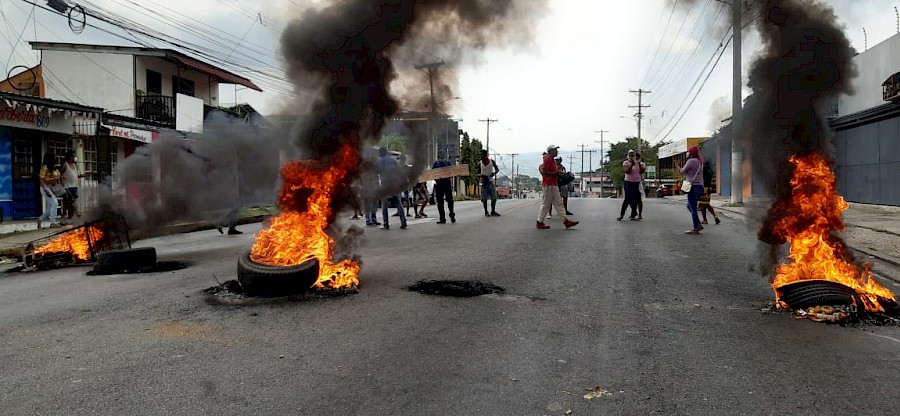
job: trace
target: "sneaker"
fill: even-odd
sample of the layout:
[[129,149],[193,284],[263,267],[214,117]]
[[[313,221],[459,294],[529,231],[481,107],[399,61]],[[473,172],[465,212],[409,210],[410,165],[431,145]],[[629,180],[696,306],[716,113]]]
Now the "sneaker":
[[421,218],[422,218],[421,215],[415,215],[414,219],[415,218],[418,218],[416,219]]
[[400,227],[400,229],[407,229],[407,224],[402,224]]
[[450,213],[449,216],[452,223],[456,223],[456,220],[455,213]]
[[356,220],[360,219],[360,217],[356,215],[355,215],[350,219],[352,220]]
[[704,220],[701,221],[701,224],[708,224],[708,221],[704,219]]
[[500,217],[501,215],[495,211],[493,212],[491,212],[490,216]]
[[390,228],[390,226],[386,224],[386,225],[383,226],[384,231],[385,230],[389,230]]
[[224,234],[223,230],[221,226],[216,226],[217,231],[221,234]]
[[573,227],[579,224],[579,222],[577,221],[571,221],[567,219],[564,221],[564,225],[566,229]]
[[623,217],[621,216],[616,218],[618,222],[619,221],[622,221]]
[[484,214],[485,217],[490,217],[490,213],[486,212]]
[[715,224],[720,224],[721,222],[721,220],[717,217],[715,217]]
[[60,228],[63,226],[59,223],[51,223],[49,227],[52,228]]
[[551,227],[540,221],[536,221],[536,228],[539,229],[548,229]]
[[566,211],[566,215],[575,215],[575,214],[569,211]]
[[436,224],[446,224],[446,220],[442,219],[438,221],[437,220]]
[[238,235],[243,234],[243,232],[233,227],[228,229],[228,235]]
[[698,229],[691,229],[693,230],[688,230],[684,232],[685,234],[694,235],[698,235],[700,234],[700,230]]

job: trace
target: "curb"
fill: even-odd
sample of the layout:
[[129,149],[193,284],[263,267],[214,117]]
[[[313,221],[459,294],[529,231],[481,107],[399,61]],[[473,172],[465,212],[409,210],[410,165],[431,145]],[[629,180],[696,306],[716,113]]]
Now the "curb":
[[[215,229],[217,227],[211,223],[199,222],[175,224],[162,227],[158,227],[152,232],[146,232],[142,233],[130,232],[129,236],[132,243],[138,240],[175,234],[179,234],[200,231]],[[0,256],[22,258],[25,253],[25,248],[30,241],[18,246],[10,247],[0,247]],[[272,215],[259,215],[255,216],[239,218],[236,225],[241,225],[262,222],[269,218]]]

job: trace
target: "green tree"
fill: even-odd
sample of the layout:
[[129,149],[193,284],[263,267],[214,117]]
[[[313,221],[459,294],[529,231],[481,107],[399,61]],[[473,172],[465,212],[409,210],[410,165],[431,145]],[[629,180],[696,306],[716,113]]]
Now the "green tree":
[[390,151],[397,151],[401,153],[405,153],[406,149],[406,139],[402,135],[396,134],[390,134],[388,135],[383,135],[379,142],[379,146],[385,148]]
[[468,133],[464,131],[461,131],[462,139],[461,138],[459,164],[467,164],[469,167],[469,175],[462,178],[462,179],[466,186],[467,195],[470,186],[477,184],[476,167],[480,157],[480,152],[482,148],[481,142],[477,139],[471,139]]

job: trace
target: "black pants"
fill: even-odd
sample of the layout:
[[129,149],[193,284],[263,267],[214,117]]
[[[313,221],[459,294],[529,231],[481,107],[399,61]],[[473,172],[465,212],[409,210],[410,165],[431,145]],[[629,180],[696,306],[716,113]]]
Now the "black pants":
[[623,201],[620,213],[620,217],[624,217],[627,207],[631,206],[631,217],[634,218],[637,214],[636,212],[638,200],[640,199],[640,182],[634,182],[624,181],[624,189],[625,197]]
[[444,203],[446,201],[450,216],[455,216],[453,206],[453,202],[452,187],[449,185],[441,185],[435,184],[434,191],[439,214],[439,221],[446,221]]

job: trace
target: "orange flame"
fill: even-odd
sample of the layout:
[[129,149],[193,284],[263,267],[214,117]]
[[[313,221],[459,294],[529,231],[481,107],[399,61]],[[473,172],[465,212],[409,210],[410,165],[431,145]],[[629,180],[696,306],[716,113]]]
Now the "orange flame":
[[351,145],[344,145],[335,156],[335,162],[327,167],[317,161],[292,161],[282,166],[282,175],[284,182],[280,191],[278,202],[282,212],[272,220],[268,227],[259,232],[250,253],[251,259],[258,263],[276,266],[287,266],[296,265],[313,258],[319,261],[319,275],[314,287],[329,287],[334,288],[358,285],[359,264],[349,259],[332,264],[335,242],[325,231],[332,218],[332,198],[347,186],[350,179],[348,174],[357,167],[359,160],[358,152]]
[[796,167],[790,183],[792,190],[789,200],[781,200],[773,206],[772,212],[779,210],[782,214],[773,225],[772,231],[790,243],[790,253],[788,257],[792,261],[780,265],[770,283],[775,290],[777,303],[782,306],[777,288],[790,283],[803,280],[828,280],[840,283],[853,289],[859,294],[866,310],[874,312],[884,311],[878,300],[895,300],[894,294],[874,280],[867,262],[860,267],[852,263],[843,243],[831,234],[832,230],[842,230],[846,227],[842,219],[842,212],[850,206],[835,190],[835,176],[823,158],[817,154],[792,156],[790,162]]
[[34,253],[38,254],[60,252],[71,252],[75,261],[87,261],[91,259],[90,246],[96,247],[96,243],[103,238],[104,234],[101,228],[95,225],[90,227],[80,228],[63,233],[45,245],[35,249]]

